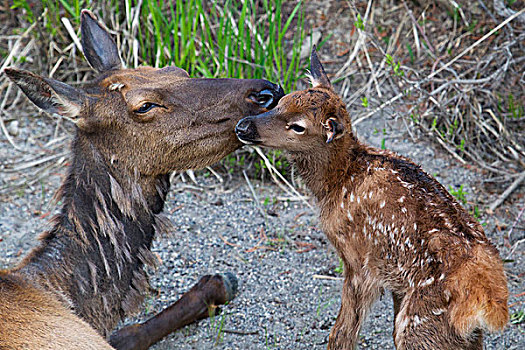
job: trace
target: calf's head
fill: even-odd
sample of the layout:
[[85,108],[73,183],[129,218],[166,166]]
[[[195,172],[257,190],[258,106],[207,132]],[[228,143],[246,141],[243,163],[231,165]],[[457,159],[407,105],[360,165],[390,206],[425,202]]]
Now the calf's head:
[[37,106],[48,112],[58,114],[74,122],[78,130],[78,137],[81,141],[98,150],[107,163],[146,176],[157,176],[171,171],[202,167],[212,164],[237,148],[242,144],[235,138],[234,126],[243,116],[265,112],[275,106],[284,93],[279,86],[264,80],[216,79],[191,79],[186,71],[176,67],[124,69],[116,45],[110,35],[89,11],[83,9],[81,17],[82,43],[84,54],[91,66],[100,73],[99,77],[82,89],[25,71],[14,69],[5,69],[6,73]]
[[247,117],[238,122],[235,130],[238,137],[244,144],[258,144],[266,147],[284,149],[292,153],[299,152],[308,152],[328,149],[346,134],[351,134],[351,123],[344,104],[334,91],[328,78],[319,60],[314,46],[311,57],[311,79],[312,87],[306,90],[291,93],[283,97],[274,109],[263,114]]

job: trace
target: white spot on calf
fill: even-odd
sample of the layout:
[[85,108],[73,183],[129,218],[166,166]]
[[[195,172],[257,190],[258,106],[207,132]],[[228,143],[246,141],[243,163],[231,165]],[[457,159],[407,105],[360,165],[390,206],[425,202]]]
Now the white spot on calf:
[[439,315],[443,314],[446,310],[447,309],[443,309],[441,308],[439,309],[433,309],[432,312],[434,315]]
[[360,202],[360,197],[358,196],[356,196],[357,203],[359,204]]
[[384,199],[382,202],[381,200],[380,207],[381,208],[383,208],[384,207],[386,203]]
[[420,282],[419,285],[421,287],[425,287],[433,283],[434,281],[434,277],[431,277],[429,278],[425,281]]
[[404,206],[403,208],[402,206],[401,211],[406,214],[407,212],[407,210]]
[[350,221],[352,222],[353,220],[353,216],[351,214],[350,210],[347,211],[347,216]]
[[403,196],[399,198],[398,201],[398,202],[403,203],[405,198],[405,196]]
[[350,195],[350,202],[354,202],[354,196],[353,191]]
[[447,289],[444,290],[445,300],[448,302],[450,300],[451,296],[451,292]]
[[421,317],[421,318],[417,315],[416,314],[413,318],[413,327],[416,327],[422,324],[428,320],[429,319],[425,317]]

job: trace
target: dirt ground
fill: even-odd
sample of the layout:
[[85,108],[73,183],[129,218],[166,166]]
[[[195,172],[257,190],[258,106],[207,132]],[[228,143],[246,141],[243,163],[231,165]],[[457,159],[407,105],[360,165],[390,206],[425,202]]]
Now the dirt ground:
[[[341,274],[337,272],[338,262],[337,256],[319,228],[315,212],[302,202],[292,199],[271,181],[250,180],[257,194],[254,198],[245,179],[240,176],[221,182],[207,171],[198,172],[197,183],[175,176],[165,210],[173,224],[173,232],[157,238],[153,249],[159,260],[159,269],[151,273],[152,293],[145,302],[142,313],[127,323],[146,319],[174,302],[202,276],[209,273],[230,271],[239,277],[240,284],[239,293],[220,315],[183,328],[156,345],[154,349],[323,349],[340,307]],[[38,181],[15,189],[0,191],[0,268],[12,267],[35,245],[38,235],[48,228],[47,220],[55,209],[50,202],[65,172],[68,150],[52,148],[47,142],[56,138],[57,121],[39,113],[30,105],[20,113],[14,142],[25,151],[15,151],[4,135],[0,132],[0,189],[43,174]],[[481,170],[471,166],[463,166],[396,115],[395,110],[387,109],[358,124],[355,128],[360,139],[379,148],[384,141],[386,147],[411,158],[448,188],[456,190],[462,186],[470,209],[479,206],[486,232],[505,259],[510,292],[511,313],[524,312],[523,300],[525,269],[525,245],[513,245],[525,237],[524,218],[517,223],[509,238],[509,232],[524,204],[523,185],[500,207],[490,216],[484,210],[503,190],[486,186]],[[386,293],[375,305],[361,333],[359,347],[365,349],[393,349],[392,333],[393,313],[390,294]],[[349,43],[344,38],[351,25],[341,20],[328,18],[318,29],[324,35],[331,31],[333,36],[320,53],[329,74],[337,70],[345,61],[336,54]],[[486,335],[485,349],[525,349],[525,328],[522,324],[509,324],[503,333]],[[22,168],[17,166],[44,154],[63,164],[48,173],[42,168]],[[334,10],[321,2],[306,2],[314,22]]]
[[[218,316],[189,326],[171,335],[153,348],[158,349],[322,349],[326,347],[327,336],[336,318],[340,301],[341,277],[336,271],[339,259],[318,228],[315,213],[301,202],[287,201],[286,196],[274,183],[253,181],[259,203],[265,209],[265,217],[259,210],[245,180],[238,178],[221,185],[216,178],[202,175],[197,178],[198,184],[177,180],[168,198],[166,211],[174,225],[173,232],[156,240],[154,250],[160,261],[159,269],[151,275],[154,291],[144,304],[144,312],[136,319],[143,320],[175,301],[204,274],[229,271],[237,275],[240,281],[239,295]],[[50,200],[66,170],[60,167],[55,173],[35,184],[1,196],[0,245],[0,267],[11,267],[35,244],[37,235],[48,227],[46,222],[50,209]],[[379,126],[389,130],[386,146],[421,163],[424,169],[447,187],[463,185],[469,202],[479,202],[478,194],[483,192],[480,176],[476,171],[457,166],[454,161],[427,142],[411,139],[401,122],[380,115],[360,124],[357,131],[361,140],[380,146],[383,136],[372,131]],[[504,258],[511,260],[506,266],[511,294],[511,313],[522,309],[517,294],[523,291],[524,249],[520,246],[512,255],[504,239],[512,222],[499,213],[512,209],[503,207],[492,216],[484,216],[480,219],[486,223],[486,233],[497,246]],[[360,338],[360,348],[392,349],[392,308],[390,295],[386,294],[375,304]],[[16,141],[35,152],[41,151],[37,145],[44,135],[52,136],[55,122],[45,117],[38,118],[28,115],[20,119],[22,132]],[[486,349],[521,349],[525,343],[524,325],[509,325],[503,333],[486,336]],[[27,156],[13,151],[3,137],[0,153],[3,165]],[[0,172],[0,186],[16,181],[28,173],[21,172]],[[514,242],[522,233],[515,232]],[[283,242],[285,236],[291,243]]]

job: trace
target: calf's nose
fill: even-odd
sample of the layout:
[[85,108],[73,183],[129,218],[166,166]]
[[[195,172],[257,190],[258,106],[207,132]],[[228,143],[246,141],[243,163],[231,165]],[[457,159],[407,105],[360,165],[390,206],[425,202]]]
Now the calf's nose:
[[248,136],[248,135],[253,128],[252,124],[253,124],[249,118],[242,118],[237,124],[235,128],[235,133],[239,136]]
[[253,117],[246,117],[238,122],[236,126],[235,131],[237,136],[240,141],[246,144],[256,144],[260,143],[259,136],[255,123],[253,121]]

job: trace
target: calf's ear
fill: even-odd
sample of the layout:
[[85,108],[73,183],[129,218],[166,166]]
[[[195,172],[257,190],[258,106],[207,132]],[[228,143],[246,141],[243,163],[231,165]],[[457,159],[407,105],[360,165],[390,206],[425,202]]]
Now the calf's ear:
[[326,130],[326,134],[327,138],[326,143],[329,143],[343,136],[345,131],[345,128],[343,124],[338,121],[334,118],[329,118],[323,125],[327,131]]
[[310,74],[312,87],[325,86],[323,87],[331,88],[331,84],[318,57],[316,50],[316,46],[314,45],[311,55],[311,63]]

